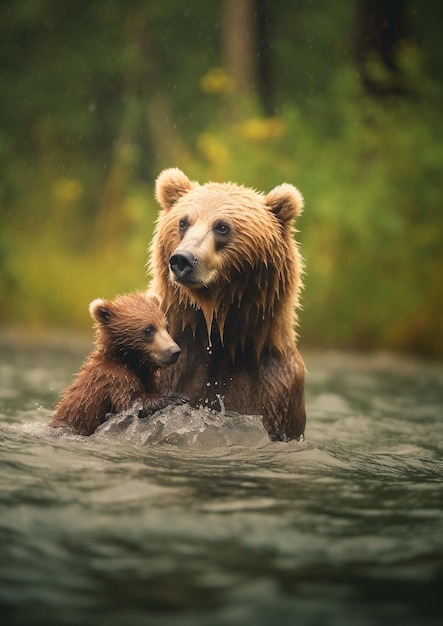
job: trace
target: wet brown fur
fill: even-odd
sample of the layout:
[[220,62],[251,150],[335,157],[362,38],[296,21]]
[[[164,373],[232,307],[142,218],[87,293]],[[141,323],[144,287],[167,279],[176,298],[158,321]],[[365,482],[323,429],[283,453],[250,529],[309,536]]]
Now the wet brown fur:
[[[113,301],[97,299],[90,304],[90,313],[95,321],[96,333],[95,348],[83,365],[72,383],[65,391],[62,400],[58,403],[50,427],[69,427],[79,434],[90,435],[106,420],[106,414],[119,412],[129,408],[137,401],[149,414],[169,403],[158,391],[158,368],[171,364],[171,352],[178,351],[178,347],[167,332],[167,322],[164,314],[159,307],[159,300],[138,292],[119,296]],[[146,333],[148,326],[152,330]]]
[[[264,415],[264,424],[272,438],[289,439],[303,435],[305,424],[304,395],[304,363],[296,348],[296,314],[301,286],[302,261],[294,239],[293,220],[300,213],[303,205],[302,196],[294,186],[286,184],[280,185],[265,195],[232,183],[208,183],[202,186],[190,180],[178,168],[162,171],[157,181],[156,196],[162,207],[151,249],[150,268],[153,278],[151,290],[158,294],[169,320],[172,333],[183,351],[180,362],[161,374],[161,383],[188,394],[192,404],[219,407],[218,395],[222,397],[226,409],[246,413],[259,413]],[[197,285],[186,285],[177,283],[169,270],[169,260],[174,251],[181,248],[192,249],[198,258],[200,271],[207,282]],[[217,221],[222,220],[232,228],[228,237],[218,246],[211,229]],[[179,230],[179,221],[185,218],[190,225],[183,237]]]

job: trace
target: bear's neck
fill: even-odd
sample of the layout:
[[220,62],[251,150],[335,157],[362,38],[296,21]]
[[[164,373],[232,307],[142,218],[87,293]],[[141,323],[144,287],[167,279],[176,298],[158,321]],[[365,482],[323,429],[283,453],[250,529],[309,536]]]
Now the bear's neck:
[[164,304],[170,323],[170,333],[177,338],[188,326],[194,335],[203,338],[206,333],[207,348],[217,350],[220,346],[229,353],[231,360],[235,362],[246,356],[255,356],[257,363],[264,351],[284,353],[295,345],[295,315],[294,302],[287,294],[283,297],[281,284],[272,289],[268,286],[254,283],[242,292],[242,286],[230,283],[224,293],[217,292],[217,298],[206,297],[202,299],[197,295],[178,292],[166,296]]
[[156,371],[152,363],[142,359],[139,354],[132,350],[113,346],[111,347],[99,347],[92,355],[95,361],[100,363],[105,366],[108,363],[118,367],[124,368],[133,374],[140,382],[147,392],[156,394],[158,383]]

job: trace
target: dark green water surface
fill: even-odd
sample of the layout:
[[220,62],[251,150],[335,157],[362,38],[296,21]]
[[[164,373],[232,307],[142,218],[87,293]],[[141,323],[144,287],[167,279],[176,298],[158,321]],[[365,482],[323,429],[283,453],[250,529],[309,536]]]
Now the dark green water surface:
[[257,417],[218,414],[181,408],[159,413],[151,421],[116,417],[89,439],[47,428],[58,393],[68,384],[89,348],[68,349],[57,344],[26,346],[3,341],[0,345],[0,608],[1,624],[46,625],[168,626],[245,625],[442,625],[443,619],[443,365],[384,355],[366,357],[340,353],[306,354],[308,424],[304,443],[270,443]]

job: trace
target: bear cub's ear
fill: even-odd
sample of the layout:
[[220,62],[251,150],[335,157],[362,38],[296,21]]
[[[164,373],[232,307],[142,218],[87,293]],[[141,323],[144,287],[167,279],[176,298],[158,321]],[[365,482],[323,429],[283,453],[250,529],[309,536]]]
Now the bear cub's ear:
[[169,210],[179,199],[182,196],[192,189],[198,186],[198,183],[191,181],[179,168],[170,168],[162,171],[156,181],[155,192],[155,196],[160,205],[166,210]]
[[99,323],[104,324],[108,323],[112,317],[113,311],[112,307],[112,303],[106,300],[99,298],[97,298],[90,303],[89,307],[89,311],[92,318]]
[[303,197],[299,190],[291,184],[283,183],[272,190],[268,193],[265,199],[266,204],[276,216],[281,223],[286,223],[297,217],[301,214],[303,207]]
[[149,291],[147,291],[145,295],[146,295],[146,298],[150,300],[155,305],[159,307],[161,306],[161,300],[157,293]]

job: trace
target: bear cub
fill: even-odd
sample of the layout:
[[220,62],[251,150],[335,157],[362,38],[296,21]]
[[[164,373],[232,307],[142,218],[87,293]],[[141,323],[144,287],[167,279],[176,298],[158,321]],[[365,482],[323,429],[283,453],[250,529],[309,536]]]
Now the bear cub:
[[83,365],[70,386],[66,389],[49,425],[53,427],[68,427],[82,435],[90,435],[109,417],[108,413],[118,413],[133,406],[136,402],[140,405],[138,416],[145,417],[169,405],[186,404],[187,398],[180,394],[159,395],[157,370],[172,365],[179,358],[181,351],[168,332],[166,317],[159,307],[157,296],[140,293],[132,293],[119,296],[113,301],[97,299],[90,303],[89,311],[95,322],[96,334],[95,348]]

